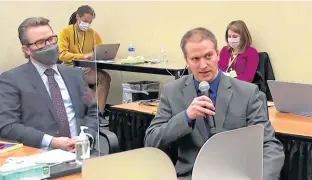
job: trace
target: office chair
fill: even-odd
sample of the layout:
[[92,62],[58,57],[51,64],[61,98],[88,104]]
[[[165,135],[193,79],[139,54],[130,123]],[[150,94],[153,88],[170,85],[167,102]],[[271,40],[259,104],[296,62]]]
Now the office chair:
[[257,85],[258,85],[260,91],[264,92],[266,94],[267,100],[271,101],[273,100],[267,82],[267,80],[275,80],[275,76],[273,70],[269,56],[266,52],[260,52],[259,55],[259,62],[255,76],[252,82],[253,83]]

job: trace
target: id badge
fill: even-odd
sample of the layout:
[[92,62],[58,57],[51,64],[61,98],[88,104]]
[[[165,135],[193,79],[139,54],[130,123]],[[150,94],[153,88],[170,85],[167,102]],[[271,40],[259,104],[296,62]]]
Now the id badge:
[[237,76],[237,74],[235,70],[231,70],[233,71],[230,71],[230,76],[234,78],[238,77]]
[[227,76],[231,76],[229,72],[222,72]]

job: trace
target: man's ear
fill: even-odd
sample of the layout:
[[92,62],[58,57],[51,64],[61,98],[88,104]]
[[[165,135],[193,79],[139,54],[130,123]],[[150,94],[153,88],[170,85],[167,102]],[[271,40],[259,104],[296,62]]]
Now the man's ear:
[[186,67],[189,68],[189,60],[188,62],[187,57],[183,57],[185,58]]
[[218,57],[218,62],[220,59],[220,52],[217,48],[216,52]]
[[25,45],[22,45],[22,49],[24,53],[26,58],[29,57],[30,53],[30,49]]

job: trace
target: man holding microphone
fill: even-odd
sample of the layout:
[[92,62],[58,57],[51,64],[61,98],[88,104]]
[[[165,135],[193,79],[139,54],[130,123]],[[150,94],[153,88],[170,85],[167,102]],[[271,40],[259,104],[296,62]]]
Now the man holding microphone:
[[[264,128],[264,140],[263,145],[264,161],[263,180],[276,180],[278,177],[284,162],[284,156],[282,144],[274,137],[274,130],[270,122],[267,117],[266,104],[259,99],[260,93],[256,85],[238,80],[225,75],[218,69],[219,53],[217,46],[217,40],[213,33],[204,28],[196,28],[187,32],[183,37],[181,41],[181,47],[188,67],[192,73],[164,86],[160,99],[157,114],[146,131],[145,142],[145,146],[156,147],[163,150],[167,150],[173,143],[177,145],[178,151],[178,159],[175,165],[178,177],[182,179],[191,179],[192,169],[197,155],[200,149],[204,144],[213,134],[252,125],[261,124]],[[207,91],[203,96],[203,88]]]

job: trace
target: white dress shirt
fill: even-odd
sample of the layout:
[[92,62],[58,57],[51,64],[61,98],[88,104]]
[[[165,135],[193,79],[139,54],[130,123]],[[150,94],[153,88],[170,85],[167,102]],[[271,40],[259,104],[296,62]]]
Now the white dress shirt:
[[[78,136],[76,118],[75,119],[75,114],[72,102],[65,83],[59,71],[58,70],[57,65],[53,65],[51,68],[56,72],[54,76],[55,79],[60,89],[66,111],[70,129],[71,137],[73,137]],[[47,68],[36,62],[32,60],[31,61],[37,70],[51,98],[48,80],[48,78],[44,73]],[[49,148],[51,142],[53,137],[47,134],[45,134],[42,140],[41,147],[41,148],[45,149]]]

